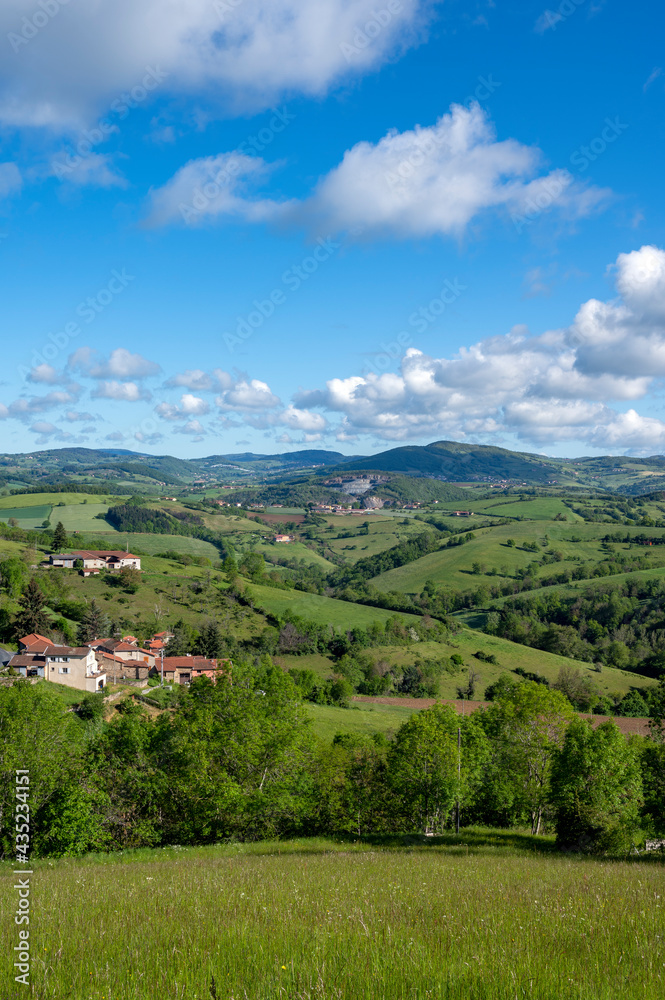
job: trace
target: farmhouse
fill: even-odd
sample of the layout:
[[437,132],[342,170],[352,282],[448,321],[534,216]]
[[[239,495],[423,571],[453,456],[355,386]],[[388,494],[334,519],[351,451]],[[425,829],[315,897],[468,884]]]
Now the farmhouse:
[[[93,650],[89,647],[71,647],[48,643],[45,648],[42,641],[32,646],[26,646],[25,639],[33,639],[32,635],[20,640],[20,648],[31,650],[14,655],[9,663],[9,667],[14,669],[22,676],[27,678],[34,677],[61,684],[84,691],[91,692],[102,690],[106,684],[106,674],[100,671]],[[38,645],[41,651],[35,650]]]
[[289,535],[281,534],[276,534],[274,540],[277,543],[289,543],[293,541],[293,536]]
[[[184,685],[188,685],[194,680],[205,675],[215,683],[219,675],[228,673],[231,667],[231,661],[227,659],[209,659],[202,656],[188,654],[184,656],[164,657],[164,677],[167,682]],[[161,677],[161,660],[155,664],[150,672],[150,676]]]
[[110,638],[106,639],[96,639],[88,644],[102,662],[104,656],[112,657],[125,663],[131,676],[141,679],[147,677],[150,669],[155,664],[155,654],[149,650],[141,648],[135,643]]
[[141,566],[140,558],[131,553],[120,550],[80,550],[69,553],[51,554],[50,559],[50,564],[55,567],[66,568],[74,568],[77,561],[81,561],[84,576],[96,575],[103,569],[114,571],[118,571],[127,566],[140,570]]

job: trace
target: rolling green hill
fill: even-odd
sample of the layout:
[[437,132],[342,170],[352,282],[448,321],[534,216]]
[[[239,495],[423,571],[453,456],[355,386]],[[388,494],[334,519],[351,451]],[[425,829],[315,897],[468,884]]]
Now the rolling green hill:
[[412,475],[441,476],[454,481],[465,481],[489,479],[514,479],[530,482],[545,482],[557,478],[559,471],[550,461],[533,454],[519,453],[496,447],[464,444],[447,441],[439,441],[423,447],[413,446],[400,447],[363,459],[354,460],[344,465],[344,470],[355,469],[398,472]]

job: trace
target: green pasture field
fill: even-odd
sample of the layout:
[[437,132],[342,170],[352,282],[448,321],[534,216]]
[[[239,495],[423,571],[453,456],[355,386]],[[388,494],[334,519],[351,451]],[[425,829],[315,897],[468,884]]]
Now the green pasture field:
[[515,517],[522,517],[537,520],[553,520],[559,513],[569,522],[579,522],[583,520],[580,516],[571,511],[559,497],[537,497],[532,499],[516,500],[501,502],[497,498],[472,504],[474,511],[482,511],[494,516]]
[[220,556],[219,550],[213,545],[205,540],[178,535],[118,532],[114,539],[114,544],[120,545],[121,540],[123,549],[128,541],[131,550],[135,547],[146,553],[154,555],[171,550],[179,553],[207,557],[214,563],[219,562]]
[[[519,644],[469,628],[462,628],[446,642],[424,641],[407,646],[389,646],[372,648],[366,651],[376,661],[384,660],[391,664],[410,665],[419,660],[440,660],[456,653],[463,657],[464,665],[454,674],[442,673],[439,689],[439,698],[455,698],[457,686],[464,684],[470,667],[479,675],[475,697],[482,699],[486,688],[497,680],[501,674],[520,669],[542,675],[551,683],[555,682],[562,667],[577,669],[594,684],[601,694],[626,694],[632,687],[645,688],[655,685],[655,680],[627,671],[606,667],[599,672],[593,670],[591,664]],[[493,664],[479,660],[473,655],[477,652],[495,655],[498,662]]]
[[62,522],[63,526],[68,533],[77,532],[86,532],[92,534],[119,534],[114,527],[104,520],[96,519],[96,515],[101,513],[105,514],[109,508],[107,504],[91,502],[87,504],[69,504],[63,507],[55,507],[51,516],[50,528],[54,528],[58,521]]
[[[257,605],[275,614],[282,614],[288,610],[301,617],[319,624],[329,624],[337,628],[366,628],[373,622],[384,622],[393,617],[396,613],[377,608],[370,607],[294,590],[282,590],[253,584],[247,586],[247,593],[253,597]],[[419,620],[417,616],[407,614],[397,613],[399,618],[407,625]]]
[[[474,540],[465,544],[431,553],[413,562],[378,575],[371,582],[379,589],[385,591],[395,590],[406,593],[420,593],[429,578],[437,584],[461,591],[470,591],[482,584],[489,585],[496,579],[483,573],[475,575],[471,572],[473,563],[478,561],[487,571],[496,568],[498,577],[511,576],[534,560],[539,560],[548,552],[559,550],[563,556],[563,561],[540,567],[535,576],[549,576],[574,565],[572,557],[576,560],[598,562],[615,552],[622,553],[628,550],[641,555],[652,553],[656,559],[660,548],[636,547],[632,548],[619,544],[607,551],[602,548],[601,538],[613,530],[610,525],[578,523],[574,526],[556,522],[532,522],[522,521],[476,531]],[[624,528],[617,529],[635,535],[646,532],[655,536],[662,535],[664,529]],[[524,542],[539,542],[538,552],[525,551]],[[505,543],[511,538],[516,542],[515,547],[510,547]],[[549,540],[548,547],[541,546],[546,534]]]
[[[255,534],[259,536],[268,533],[268,527],[253,519],[248,518],[232,517],[221,514],[206,514],[197,511],[203,518],[205,526],[215,531],[232,534]],[[168,514],[169,506],[163,508]]]
[[[237,546],[238,556],[243,552],[251,550],[262,554],[268,563],[281,557],[292,559],[303,560],[307,563],[320,567],[323,571],[328,572],[334,569],[334,564],[306,546],[305,544],[297,542],[272,544],[264,541],[252,541],[248,536],[243,540],[244,544]],[[282,567],[276,566],[278,570]]]
[[382,733],[388,737],[392,736],[399,728],[417,709],[410,703],[403,706],[388,705],[379,703],[352,703],[350,708],[345,708],[307,703],[306,710],[312,721],[312,731],[327,743],[331,742],[335,735],[340,733],[363,736],[370,736],[376,733]]
[[326,679],[334,670],[334,665],[333,660],[321,654],[303,654],[302,656],[292,655],[276,655],[272,657],[274,663],[286,670],[293,668],[300,670],[311,670],[319,676]]
[[[665,578],[665,567],[661,566],[629,573],[614,574],[606,577],[585,579],[569,584],[562,584],[539,588],[532,591],[526,591],[516,596],[523,599],[535,598],[539,595],[545,595],[555,592],[566,598],[577,596],[580,592],[603,586],[618,586],[627,582],[651,579]],[[490,609],[499,608],[512,599],[511,595],[486,601],[486,607]],[[478,611],[456,613],[456,616],[465,621],[469,618],[484,614]]]
[[49,518],[52,508],[48,505],[40,505],[38,506],[5,508],[0,509],[0,521],[7,523],[11,517],[19,520],[19,527],[25,530],[40,528],[45,520]]
[[[4,963],[1,983],[3,1000],[19,1000],[24,996],[79,1000],[439,1000],[657,1000],[665,994],[665,965],[662,948],[665,870],[658,859],[601,860],[554,853],[551,837],[473,827],[440,837],[328,838],[189,848],[165,848],[33,863],[30,934],[31,990],[14,982],[10,960]],[[9,957],[17,943],[15,876],[8,861],[2,869],[2,948]]]
[[[376,518],[356,518],[342,517],[338,519],[329,519],[329,526],[333,528],[333,532],[327,531],[320,532],[319,537],[337,554],[344,558],[346,562],[351,563],[384,551],[409,538],[431,531],[431,526],[411,519],[409,524],[396,523],[396,519]],[[369,534],[356,534],[366,522],[369,524]],[[340,538],[336,533],[344,533],[350,530],[355,532],[352,537]],[[344,525],[334,523],[344,521]]]
[[[67,505],[72,504],[81,504],[86,500],[90,503],[101,503],[103,498],[98,495],[79,493],[46,493],[24,494],[0,497],[0,509],[29,507],[45,505],[56,507],[61,504]],[[109,497],[115,502],[119,502],[120,498],[116,497]]]

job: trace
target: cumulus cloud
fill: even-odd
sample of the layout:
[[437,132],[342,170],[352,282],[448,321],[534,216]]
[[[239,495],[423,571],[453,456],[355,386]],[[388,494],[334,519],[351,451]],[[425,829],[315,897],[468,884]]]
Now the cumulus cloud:
[[391,131],[376,144],[362,141],[346,152],[341,163],[322,179],[305,208],[331,231],[361,229],[365,235],[428,236],[436,234],[453,235],[461,233],[473,218],[491,210],[513,214],[557,208],[574,217],[585,216],[601,203],[607,192],[578,183],[567,170],[544,171],[541,151],[512,139],[499,141],[485,111],[475,104],[468,108],[455,105],[432,126],[401,132]]
[[206,432],[202,424],[197,420],[189,420],[186,424],[176,429],[175,433],[183,434],[191,437],[193,441],[200,441],[204,440]]
[[185,388],[195,391],[218,391],[230,388],[233,383],[232,375],[218,368],[209,373],[199,369],[190,369],[172,376],[165,383],[165,388]]
[[488,338],[447,357],[430,357],[414,347],[406,350],[398,372],[331,378],[323,388],[296,395],[295,408],[319,408],[341,417],[341,437],[362,433],[393,441],[444,436],[454,438],[511,435],[534,444],[581,440],[595,447],[647,450],[661,447],[665,439],[665,423],[656,418],[639,415],[633,408],[623,414],[607,404],[644,398],[656,378],[665,376],[665,323],[647,318],[659,315],[665,303],[665,252],[649,246],[618,257],[615,267],[622,298],[607,303],[591,300],[582,306],[570,327],[534,335],[519,326],[505,335]]
[[234,153],[227,153],[189,161],[162,187],[151,192],[148,220],[149,225],[164,225],[175,221],[188,224],[195,224],[209,218],[233,218],[251,222],[260,222],[274,218],[284,211],[285,206],[269,199],[253,196],[252,187],[266,178],[270,169],[261,158]]
[[33,432],[43,436],[50,436],[58,434],[58,428],[51,423],[43,421],[37,421],[32,424],[29,429]]
[[326,429],[327,422],[322,415],[309,410],[299,409],[290,404],[283,412],[280,416],[280,422],[295,430],[301,430],[307,432],[320,432]]
[[280,401],[278,397],[274,395],[266,383],[256,379],[241,378],[216,398],[216,405],[223,411],[255,412],[274,408],[279,405]]
[[254,110],[271,106],[287,93],[323,94],[338,80],[370,70],[414,40],[434,0],[402,0],[383,26],[376,21],[375,11],[386,6],[371,0],[175,0],[82,0],[61,7],[45,29],[26,40],[23,18],[32,19],[38,9],[32,0],[17,0],[0,6],[0,34],[14,51],[0,63],[0,120],[12,125],[81,126],[107,109],[125,90],[147,105],[156,89],[165,94],[186,94],[207,100],[210,109]]
[[190,393],[182,394],[179,406],[175,404],[161,403],[156,407],[156,411],[162,419],[171,420],[181,420],[196,415],[204,415],[208,413],[210,409],[209,405],[205,400]]
[[303,201],[278,201],[254,194],[253,186],[266,180],[270,169],[262,159],[232,152],[190,161],[163,186],[150,194],[149,224],[162,225],[176,221],[193,224],[212,219],[241,219],[248,222],[279,220],[291,224],[306,223],[323,231],[361,233],[366,238],[459,235],[475,217],[492,211],[510,215],[522,227],[531,216],[555,209],[574,219],[588,215],[602,204],[610,192],[576,181],[568,170],[545,171],[541,151],[512,139],[499,141],[485,111],[477,103],[468,108],[456,104],[433,125],[400,133],[393,130],[375,144],[362,141],[346,152],[340,164],[321,179],[310,197]]
[[138,385],[134,382],[122,382],[112,380],[99,382],[99,384],[91,394],[92,398],[97,398],[113,400],[125,402],[137,402],[152,399],[151,395],[145,388]]
[[157,374],[162,370],[158,364],[147,359],[138,354],[134,354],[123,348],[114,349],[108,359],[97,360],[96,353],[87,347],[80,348],[70,356],[67,367],[71,370],[77,370],[91,378],[100,379],[110,378],[125,379],[143,378]]
[[46,384],[53,385],[57,384],[63,380],[63,373],[59,371],[49,364],[43,363],[32,368],[27,376],[27,381],[40,384]]
[[80,387],[74,385],[69,387],[69,391],[53,391],[43,396],[36,396],[22,397],[11,403],[8,409],[9,415],[20,419],[25,419],[36,413],[40,413],[60,406],[75,403],[80,393]]

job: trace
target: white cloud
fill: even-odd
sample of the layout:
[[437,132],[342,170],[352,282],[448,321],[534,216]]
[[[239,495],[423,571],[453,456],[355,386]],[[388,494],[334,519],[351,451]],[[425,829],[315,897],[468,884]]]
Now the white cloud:
[[184,425],[176,429],[175,433],[183,434],[191,437],[195,441],[202,441],[206,434],[205,428],[203,426],[198,420],[190,420]]
[[31,425],[29,429],[33,432],[45,436],[50,436],[58,434],[58,428],[51,423],[43,421],[37,421]]
[[0,198],[5,198],[13,195],[19,192],[22,186],[22,178],[18,166],[12,162],[0,163]]
[[636,251],[619,255],[616,262],[617,278],[617,288],[625,303],[635,311],[642,313],[648,319],[665,319],[665,251],[652,245],[647,245]]
[[180,387],[189,389],[193,391],[218,391],[230,388],[233,384],[232,375],[218,368],[209,374],[200,369],[190,369],[169,378],[165,383],[166,388]]
[[51,164],[51,172],[57,179],[78,186],[91,186],[104,188],[119,187],[127,187],[127,181],[117,171],[109,154],[91,153],[83,157],[76,155],[61,155],[53,160]]
[[592,436],[591,441],[596,447],[611,450],[618,448],[642,452],[662,453],[665,448],[665,423],[655,418],[641,416],[632,408],[628,412],[615,415],[611,421],[599,424]]
[[154,445],[159,443],[164,440],[164,435],[158,432],[156,432],[149,434],[145,434],[144,432],[138,431],[133,436],[136,441],[143,444]]
[[256,379],[249,380],[244,378],[238,381],[216,398],[216,402],[219,408],[224,411],[246,411],[250,412],[271,409],[279,405],[280,401],[278,397],[274,395],[266,383]]
[[307,410],[299,409],[290,404],[279,417],[280,422],[295,430],[300,430],[308,432],[320,432],[326,429],[327,423],[324,417],[320,414]]
[[136,402],[151,399],[151,394],[144,388],[138,385],[134,382],[120,382],[112,380],[101,382],[91,394],[92,398],[100,398],[126,402]]
[[32,368],[27,377],[27,381],[35,383],[54,385],[57,384],[63,380],[63,373],[59,372],[52,366],[46,363],[43,363]]
[[158,374],[161,370],[160,366],[156,363],[144,358],[139,354],[134,354],[123,348],[117,348],[111,352],[108,360],[92,366],[87,374],[94,378],[142,378]]
[[185,165],[162,187],[151,192],[148,224],[160,226],[173,222],[195,224],[211,217],[216,218],[229,217],[251,222],[260,222],[273,218],[284,210],[284,205],[267,199],[251,197],[251,186],[264,180],[271,169],[261,158],[235,153],[225,153],[190,161]]
[[346,152],[340,164],[329,172],[306,201],[277,201],[254,194],[252,186],[265,181],[271,168],[260,158],[229,152],[188,162],[163,187],[151,192],[148,223],[161,226],[175,221],[194,225],[210,219],[241,219],[248,222],[279,221],[309,225],[326,232],[348,231],[371,239],[390,235],[405,238],[460,234],[474,218],[490,211],[510,215],[521,228],[533,217],[556,208],[570,218],[584,217],[599,207],[610,192],[577,182],[568,170],[543,171],[541,151],[510,139],[498,142],[486,113],[475,103],[469,108],[455,105],[432,126],[400,133],[391,131],[375,145],[363,140]]
[[609,406],[610,401],[624,402],[644,397],[657,378],[665,377],[665,321],[645,320],[645,316],[663,315],[665,300],[665,272],[660,249],[646,246],[629,254],[621,254],[616,263],[617,285],[626,298],[607,303],[591,300],[583,305],[569,328],[533,336],[521,327],[461,349],[451,357],[434,358],[410,347],[402,358],[399,372],[329,379],[324,388],[296,395],[295,408],[319,407],[343,418],[338,433],[344,436],[365,434],[392,441],[444,437],[455,438],[512,435],[534,444],[579,440],[595,447],[647,450],[661,447],[665,437],[665,424],[657,418],[639,415],[633,408],[624,414]]
[[9,410],[5,404],[0,403],[0,419],[6,419],[10,415]]
[[155,408],[160,417],[167,420],[176,420],[185,419],[191,416],[197,415],[204,415],[208,413],[210,409],[209,405],[205,400],[190,393],[182,394],[179,406],[174,404],[162,403]]
[[[86,412],[68,411],[64,414],[64,418],[69,422],[79,422],[94,423],[98,418],[91,414]],[[83,429],[88,431],[88,428]]]
[[90,378],[99,379],[111,378],[120,379],[140,379],[158,374],[162,370],[158,364],[143,357],[139,354],[134,354],[123,348],[114,349],[108,359],[99,359],[97,353],[87,346],[83,346],[70,355],[67,366],[68,371],[76,371]]
[[608,193],[579,184],[566,169],[543,172],[541,151],[511,139],[498,141],[487,115],[476,103],[469,108],[455,105],[432,126],[400,133],[392,131],[377,143],[361,142],[346,152],[341,163],[322,179],[305,207],[330,231],[361,229],[365,236],[395,235],[405,237],[460,234],[476,216],[492,210],[515,215],[557,207],[573,218],[589,214]]
[[86,0],[61,6],[42,29],[27,28],[36,36],[26,40],[23,18],[33,19],[40,8],[31,0],[15,0],[0,7],[0,34],[10,49],[0,65],[0,119],[11,125],[37,125],[53,127],[80,127],[122,100],[122,91],[134,92],[134,99],[148,107],[153,91],[205,98],[211,109],[249,110],[270,107],[288,93],[322,95],[341,78],[366,72],[415,40],[431,3],[426,0],[402,0],[385,25],[373,30],[374,12],[389,5],[375,0],[190,0]]
[[27,418],[32,414],[44,412],[62,405],[70,405],[76,401],[79,395],[80,386],[71,385],[68,391],[53,391],[43,396],[22,397],[11,403],[8,410],[10,416],[20,419]]

